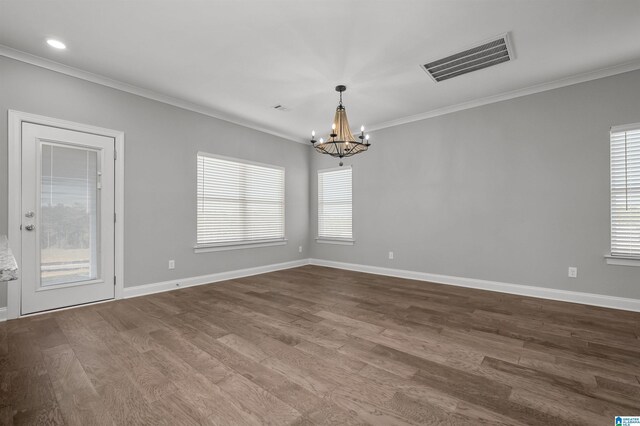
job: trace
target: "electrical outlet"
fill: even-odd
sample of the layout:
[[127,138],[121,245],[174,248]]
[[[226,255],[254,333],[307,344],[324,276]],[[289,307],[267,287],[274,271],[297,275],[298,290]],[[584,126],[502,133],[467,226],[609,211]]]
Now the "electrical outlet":
[[568,277],[573,278],[577,278],[577,267],[569,267],[568,270]]
[[389,251],[388,256],[388,258],[392,260],[393,258],[394,260],[394,253],[393,251]]
[[298,249],[299,253],[302,253],[303,250],[301,245],[300,247],[299,245]]
[[173,270],[171,269],[175,269],[175,260],[169,260],[168,263],[168,269]]

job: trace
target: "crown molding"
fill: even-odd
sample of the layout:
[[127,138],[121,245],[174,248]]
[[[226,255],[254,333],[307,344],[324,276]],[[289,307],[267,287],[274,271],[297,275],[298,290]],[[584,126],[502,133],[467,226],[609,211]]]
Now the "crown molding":
[[369,126],[369,131],[374,131],[427,119],[460,111],[516,98],[590,81],[640,69],[640,60],[575,75],[548,82],[535,85],[524,88],[498,94],[429,111],[384,122]]
[[[34,55],[0,44],[0,55],[5,57],[112,88],[218,119],[285,139],[291,141],[309,146],[308,141],[296,136],[279,132],[259,125],[248,120],[230,116],[212,108],[126,83]],[[410,123],[477,107],[572,85],[611,76],[640,69],[640,60],[635,61],[587,72],[532,86],[436,109],[368,126],[369,132]]]
[[34,55],[0,44],[0,55],[12,59],[80,79],[146,98],[228,122],[275,136],[298,143],[309,145],[307,141],[297,137],[276,131],[237,117],[232,117],[217,110],[192,102],[126,83],[57,62]]

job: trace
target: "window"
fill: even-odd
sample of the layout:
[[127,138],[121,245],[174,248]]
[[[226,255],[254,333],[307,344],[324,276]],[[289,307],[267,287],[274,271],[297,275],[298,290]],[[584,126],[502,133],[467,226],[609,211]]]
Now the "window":
[[634,125],[612,128],[610,135],[611,164],[611,257],[636,258],[640,259],[640,123]]
[[344,168],[323,170],[318,171],[318,241],[321,242],[331,240],[348,244],[353,242],[352,225],[352,170],[349,166]]
[[202,153],[198,153],[197,160],[197,244],[195,248],[228,246],[247,244],[284,243],[284,169],[278,167],[246,162]]

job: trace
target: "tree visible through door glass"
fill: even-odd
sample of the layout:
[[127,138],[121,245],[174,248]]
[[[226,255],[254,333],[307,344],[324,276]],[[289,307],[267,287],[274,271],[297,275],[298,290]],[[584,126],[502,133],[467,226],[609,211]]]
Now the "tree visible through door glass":
[[41,283],[42,287],[66,284],[96,279],[99,275],[98,254],[99,240],[99,183],[98,156],[95,150],[44,143],[42,147],[41,181],[40,239]]

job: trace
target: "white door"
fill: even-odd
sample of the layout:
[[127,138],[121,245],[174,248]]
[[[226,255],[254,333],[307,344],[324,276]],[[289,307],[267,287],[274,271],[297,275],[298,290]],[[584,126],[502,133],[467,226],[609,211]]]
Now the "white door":
[[22,123],[22,235],[21,314],[25,314],[114,298],[114,138],[28,123]]

